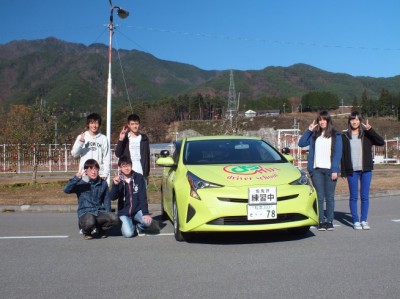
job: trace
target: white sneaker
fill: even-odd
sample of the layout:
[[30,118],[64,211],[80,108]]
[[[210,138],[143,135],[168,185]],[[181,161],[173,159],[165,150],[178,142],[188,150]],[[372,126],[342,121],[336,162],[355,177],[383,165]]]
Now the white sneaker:
[[145,236],[146,235],[144,231],[141,230],[138,226],[137,224],[136,227],[136,232],[137,236]]
[[360,222],[356,222],[353,224],[353,228],[356,230],[361,230],[363,228]]
[[369,222],[363,221],[361,223],[362,229],[367,230],[371,229],[370,228],[369,224],[367,223]]

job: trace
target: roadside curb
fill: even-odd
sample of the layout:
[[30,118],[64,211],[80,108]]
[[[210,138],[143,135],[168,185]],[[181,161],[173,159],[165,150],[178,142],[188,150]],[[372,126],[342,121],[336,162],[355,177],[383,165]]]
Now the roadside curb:
[[[77,205],[0,205],[0,213],[25,212],[54,212],[65,213],[76,212],[77,208]],[[374,192],[370,194],[370,198],[391,197],[400,196],[400,190],[386,190],[384,191]],[[150,213],[160,212],[160,204],[150,204],[148,205]],[[335,201],[349,200],[349,195],[347,194],[340,194],[335,196]],[[113,211],[118,207],[112,205]]]

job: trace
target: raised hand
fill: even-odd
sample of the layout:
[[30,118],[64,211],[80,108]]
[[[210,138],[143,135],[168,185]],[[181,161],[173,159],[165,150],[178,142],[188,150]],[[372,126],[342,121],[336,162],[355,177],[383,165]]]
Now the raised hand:
[[119,135],[119,140],[122,141],[125,137],[126,133],[128,129],[126,126],[124,126],[121,131]]
[[76,173],[76,177],[80,178],[81,179],[86,173],[85,169],[81,169]]
[[368,130],[372,128],[372,127],[369,123],[369,122],[367,118],[365,125],[363,122],[362,124],[365,130]]
[[80,135],[80,139],[79,140],[84,143],[85,141],[85,131],[83,131]]
[[313,122],[313,123],[309,125],[309,130],[312,131],[318,126],[318,125],[314,119]]
[[118,173],[119,172],[115,172],[115,175],[113,179],[113,183],[116,185],[118,185],[120,181],[120,179]]

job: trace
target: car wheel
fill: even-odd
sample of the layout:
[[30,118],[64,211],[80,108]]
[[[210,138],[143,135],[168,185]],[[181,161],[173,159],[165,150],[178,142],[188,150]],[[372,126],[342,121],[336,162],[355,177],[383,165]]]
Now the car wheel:
[[160,216],[162,221],[166,220],[167,219],[167,215],[164,208],[163,193],[162,187],[161,189],[161,201],[160,199],[161,205],[161,212]]
[[179,223],[178,209],[177,204],[175,199],[174,197],[173,204],[173,218],[174,234],[176,241],[180,241],[178,242],[184,241],[184,237],[181,231],[180,232]]
[[296,235],[303,235],[307,234],[310,229],[310,226],[302,226],[304,227],[300,227],[292,228],[288,229],[291,234]]

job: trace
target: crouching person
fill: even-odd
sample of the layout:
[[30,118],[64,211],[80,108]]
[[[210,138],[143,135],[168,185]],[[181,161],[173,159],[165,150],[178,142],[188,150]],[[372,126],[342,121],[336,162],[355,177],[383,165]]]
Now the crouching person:
[[107,236],[105,231],[118,223],[118,219],[117,215],[111,212],[111,201],[107,182],[99,177],[99,165],[97,161],[93,159],[88,159],[84,164],[83,169],[77,173],[74,177],[70,179],[64,189],[64,192],[69,194],[74,193],[77,195],[78,203],[78,207],[77,212],[80,226],[82,230],[84,239],[88,240],[93,238],[92,231],[96,228],[99,237],[106,238]]
[[113,179],[113,182],[110,194],[111,201],[118,199],[118,216],[122,222],[121,231],[123,236],[127,238],[133,237],[135,234],[135,226],[139,235],[146,233],[146,229],[150,228],[154,222],[148,211],[148,206],[146,190],[146,184],[143,175],[132,170],[132,162],[130,157],[123,156],[119,159],[118,164],[120,171]]

